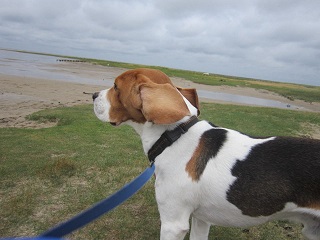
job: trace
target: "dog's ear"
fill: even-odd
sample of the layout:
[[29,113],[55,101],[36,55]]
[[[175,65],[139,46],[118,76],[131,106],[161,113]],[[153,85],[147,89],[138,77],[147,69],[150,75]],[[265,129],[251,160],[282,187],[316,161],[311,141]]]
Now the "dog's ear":
[[152,122],[156,124],[171,124],[176,122],[180,120],[184,117],[190,114],[189,110],[181,95],[176,88],[172,85],[168,83],[164,84],[158,84],[153,82],[145,76],[140,76],[140,84],[135,86],[135,98],[133,99],[135,107],[139,108],[146,119],[148,121]]
[[180,92],[193,106],[197,108],[198,112],[198,117],[200,114],[200,109],[198,95],[196,91],[196,89],[192,88],[193,89],[187,88],[183,88],[177,87],[177,88]]

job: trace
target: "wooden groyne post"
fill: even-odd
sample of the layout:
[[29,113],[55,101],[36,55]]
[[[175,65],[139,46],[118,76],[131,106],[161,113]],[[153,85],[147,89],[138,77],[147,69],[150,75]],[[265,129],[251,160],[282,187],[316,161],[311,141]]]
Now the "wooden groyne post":
[[85,61],[77,59],[58,59],[55,61],[62,62],[85,62]]

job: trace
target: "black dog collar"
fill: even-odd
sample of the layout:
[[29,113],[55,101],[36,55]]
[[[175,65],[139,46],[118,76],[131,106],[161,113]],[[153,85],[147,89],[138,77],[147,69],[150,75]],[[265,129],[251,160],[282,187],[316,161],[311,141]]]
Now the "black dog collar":
[[190,128],[199,121],[197,117],[196,116],[192,116],[188,121],[179,125],[174,129],[169,131],[165,131],[161,136],[155,143],[148,152],[148,158],[152,165],[154,162],[156,157],[162,153],[167,147],[171,146],[174,142],[180,138],[182,134],[186,133],[189,129]]

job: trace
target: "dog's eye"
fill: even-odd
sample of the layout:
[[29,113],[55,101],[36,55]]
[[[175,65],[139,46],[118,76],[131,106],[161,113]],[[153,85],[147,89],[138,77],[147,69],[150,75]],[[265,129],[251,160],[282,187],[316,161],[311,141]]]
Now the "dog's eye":
[[118,89],[116,84],[114,82],[114,90],[117,90]]

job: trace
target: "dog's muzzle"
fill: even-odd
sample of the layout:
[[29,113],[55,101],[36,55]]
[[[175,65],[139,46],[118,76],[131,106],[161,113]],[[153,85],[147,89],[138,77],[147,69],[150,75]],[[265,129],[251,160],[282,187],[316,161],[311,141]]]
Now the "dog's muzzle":
[[92,96],[94,104],[94,110],[95,114],[98,118],[99,119],[104,122],[109,122],[109,114],[110,104],[107,100],[107,97],[106,97],[108,89],[106,90],[102,90],[104,91],[94,93]]

